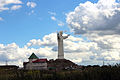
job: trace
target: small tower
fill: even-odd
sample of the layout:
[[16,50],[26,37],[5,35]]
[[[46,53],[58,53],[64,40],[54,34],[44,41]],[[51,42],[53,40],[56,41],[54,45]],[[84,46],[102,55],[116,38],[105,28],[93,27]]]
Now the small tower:
[[6,67],[8,65],[8,61],[6,59]]
[[39,59],[33,52],[32,55],[28,58],[30,63],[35,60]]

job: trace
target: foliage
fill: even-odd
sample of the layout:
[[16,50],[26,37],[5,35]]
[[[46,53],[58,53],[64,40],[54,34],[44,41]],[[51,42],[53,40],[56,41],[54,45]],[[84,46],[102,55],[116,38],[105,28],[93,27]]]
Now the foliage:
[[54,71],[42,70],[44,71],[36,70],[12,70],[0,69],[0,80],[120,80],[120,65],[118,64],[114,66],[110,66],[94,67],[89,67],[82,69],[84,70],[79,69],[75,70],[68,70]]

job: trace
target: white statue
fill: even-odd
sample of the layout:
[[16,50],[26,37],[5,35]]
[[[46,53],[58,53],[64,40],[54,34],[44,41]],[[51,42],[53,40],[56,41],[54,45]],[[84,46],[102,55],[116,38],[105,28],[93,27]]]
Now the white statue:
[[57,33],[58,46],[58,59],[64,59],[64,54],[63,43],[63,39],[69,38],[67,37],[70,35],[64,36],[62,36],[63,32],[64,31],[61,31]]

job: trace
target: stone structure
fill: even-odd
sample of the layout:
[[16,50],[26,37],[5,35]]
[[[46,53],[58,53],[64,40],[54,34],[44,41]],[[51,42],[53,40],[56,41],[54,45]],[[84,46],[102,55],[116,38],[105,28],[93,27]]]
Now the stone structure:
[[24,69],[31,70],[46,70],[47,68],[47,59],[39,59],[33,52],[32,55],[28,58],[29,60],[29,62],[25,62],[23,63],[24,67]]
[[79,66],[78,65],[69,60],[65,59],[55,59],[57,60],[52,60],[48,61],[48,69],[51,70],[49,69],[54,70],[58,70],[71,69],[75,69]]
[[64,54],[63,41],[64,39],[68,38],[69,35],[65,36],[63,36],[63,31],[61,31],[57,33],[58,46],[58,59],[64,59]]

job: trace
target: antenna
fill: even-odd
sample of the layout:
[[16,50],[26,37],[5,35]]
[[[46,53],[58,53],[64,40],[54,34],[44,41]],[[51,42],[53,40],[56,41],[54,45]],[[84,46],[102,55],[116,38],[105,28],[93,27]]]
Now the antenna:
[[8,65],[8,61],[6,59],[6,67]]
[[104,59],[103,61],[103,67],[104,65]]

